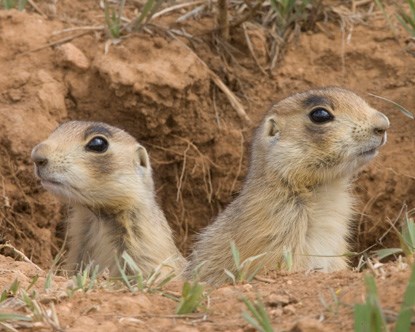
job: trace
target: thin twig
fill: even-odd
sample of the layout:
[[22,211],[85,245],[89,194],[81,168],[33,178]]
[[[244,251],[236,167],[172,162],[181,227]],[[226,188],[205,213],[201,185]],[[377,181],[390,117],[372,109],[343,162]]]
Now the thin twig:
[[28,0],[28,2],[35,10],[36,11],[42,16],[44,17],[42,18],[46,18],[48,17],[36,4],[33,0]]
[[182,171],[178,182],[177,189],[176,201],[178,202],[181,196],[181,188],[183,183],[183,179],[185,174],[186,164],[187,156],[187,152],[188,152],[190,148],[190,144],[188,144],[183,154],[183,160]]
[[260,64],[258,59],[255,53],[255,51],[247,31],[247,24],[246,22],[242,24],[242,29],[243,27],[244,34],[248,47],[249,50],[254,60],[254,61],[262,73],[266,76],[268,76],[266,72],[262,67]]
[[14,247],[11,244],[7,243],[5,244],[0,245],[0,249],[7,248],[12,249],[14,253],[19,255],[24,261],[30,264],[36,268],[38,270],[43,272],[43,270],[29,259],[25,254]]
[[49,43],[34,49],[18,54],[15,56],[17,57],[25,55],[32,53],[51,47],[62,44],[68,42],[72,40],[88,34],[91,33],[91,30],[89,30],[72,36],[63,38],[59,40],[52,42]]
[[211,79],[226,96],[227,96],[228,100],[240,118],[247,122],[250,126],[253,123],[246,113],[242,105],[238,99],[233,93],[222,81],[217,74],[212,71],[208,66],[193,50],[180,40],[176,36],[172,35],[179,43],[195,56],[195,57],[199,62],[207,71]]
[[89,26],[77,27],[69,28],[53,32],[52,35],[57,35],[63,33],[77,31],[81,30],[86,31],[84,30],[91,31],[89,30],[96,31],[100,31],[105,29],[104,25],[101,25],[97,26]]
[[152,16],[153,19],[161,16],[173,11],[187,7],[189,7],[195,5],[203,4],[206,1],[204,0],[199,0],[197,1],[189,2],[176,5],[166,8],[158,12]]

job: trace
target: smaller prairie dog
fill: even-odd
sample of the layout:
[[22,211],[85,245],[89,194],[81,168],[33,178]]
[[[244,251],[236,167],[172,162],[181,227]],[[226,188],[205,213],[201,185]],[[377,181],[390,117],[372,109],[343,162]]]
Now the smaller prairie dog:
[[253,140],[249,172],[240,194],[199,236],[185,272],[187,278],[196,272],[202,280],[215,285],[231,280],[224,273],[225,268],[235,274],[236,271],[229,243],[233,240],[240,253],[240,262],[250,257],[263,254],[250,264],[249,274],[262,267],[275,268],[284,263],[284,252],[291,252],[293,258],[292,271],[318,269],[327,272],[347,268],[347,259],[343,256],[348,250],[347,240],[350,235],[350,224],[353,211],[353,200],[349,192],[352,176],[378,153],[378,149],[386,142],[386,131],[389,126],[388,118],[368,105],[364,100],[351,91],[335,87],[328,87],[295,94],[274,105],[261,123]]
[[179,275],[185,262],[174,243],[171,230],[162,211],[156,202],[150,162],[146,149],[131,136],[123,130],[98,122],[70,121],[59,126],[48,138],[33,149],[32,158],[35,164],[35,172],[45,189],[69,204],[71,209],[68,224],[69,249],[66,267],[68,271],[76,271],[89,264],[98,265],[101,271],[108,267],[111,276],[119,276],[116,257],[122,266],[121,254],[125,251],[134,259],[145,277],[161,264],[165,264],[165,274],[170,267]]

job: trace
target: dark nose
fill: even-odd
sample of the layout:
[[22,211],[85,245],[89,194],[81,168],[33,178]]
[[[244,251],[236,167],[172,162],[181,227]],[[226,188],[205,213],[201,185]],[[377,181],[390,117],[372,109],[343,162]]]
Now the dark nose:
[[48,162],[48,159],[40,156],[36,156],[35,158],[32,157],[33,160],[35,164],[39,167],[46,166]]
[[387,128],[374,128],[374,133],[379,136],[383,135],[386,131]]
[[387,129],[389,128],[390,124],[388,118],[383,114],[379,112],[378,112],[377,116],[376,123],[373,129],[374,134],[380,136],[384,135]]
[[34,163],[39,167],[43,167],[47,165],[48,164],[48,160],[45,154],[45,150],[43,145],[41,144],[37,146],[32,150],[31,157]]

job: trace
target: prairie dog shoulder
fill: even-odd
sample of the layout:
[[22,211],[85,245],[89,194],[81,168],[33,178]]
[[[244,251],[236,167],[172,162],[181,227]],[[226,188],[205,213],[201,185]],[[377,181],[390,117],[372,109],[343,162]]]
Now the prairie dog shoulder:
[[316,269],[326,271],[333,271],[347,267],[347,260],[342,256],[348,249],[347,241],[352,215],[353,200],[349,192],[352,176],[378,153],[378,149],[386,142],[386,131],[390,124],[386,116],[372,108],[361,98],[351,91],[335,87],[328,87],[295,94],[274,105],[259,126],[253,139],[250,164],[247,177],[239,196],[200,234],[186,271],[188,277],[197,266],[203,263],[199,271],[200,278],[213,284],[219,284],[227,281],[224,268],[236,273],[229,242],[234,241],[240,253],[241,261],[249,257],[264,254],[250,265],[251,272],[262,266],[273,268],[283,265],[283,251],[290,251],[293,256],[293,270]]
[[97,122],[71,121],[60,125],[49,137],[34,148],[32,152],[36,175],[40,178],[43,187],[70,205],[71,211],[68,221],[69,251],[67,261],[67,270],[76,270],[88,264],[99,265],[100,269],[108,268],[113,276],[119,273],[116,263],[116,258],[121,262],[121,254],[125,251],[133,258],[146,276],[161,263],[165,263],[179,272],[184,260],[174,244],[172,233],[162,211],[156,203],[152,171],[148,154],[145,148],[126,132],[106,124]]

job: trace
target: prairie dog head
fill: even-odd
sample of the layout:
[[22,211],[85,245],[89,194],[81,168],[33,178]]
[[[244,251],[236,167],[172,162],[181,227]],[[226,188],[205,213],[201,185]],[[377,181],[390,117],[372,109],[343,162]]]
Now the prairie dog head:
[[361,98],[351,91],[336,87],[311,90],[291,96],[274,105],[258,129],[253,149],[252,164],[253,172],[257,171],[255,163],[260,162],[265,168],[266,174],[273,174],[296,186],[312,186],[329,182],[340,178],[349,177],[362,166],[376,156],[380,147],[386,142],[386,131],[389,127],[389,120],[385,115],[372,108]]
[[70,121],[59,126],[48,138],[32,149],[31,157],[35,164],[35,172],[45,189],[67,202],[96,207],[110,206],[117,207],[131,204],[131,201],[153,194],[153,188],[152,173],[149,158],[146,149],[142,146],[131,136],[123,130],[98,122]]

